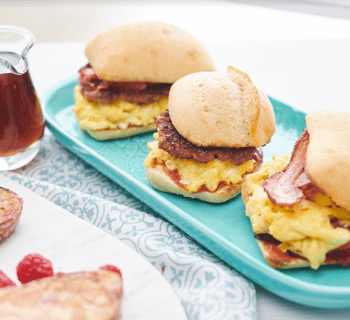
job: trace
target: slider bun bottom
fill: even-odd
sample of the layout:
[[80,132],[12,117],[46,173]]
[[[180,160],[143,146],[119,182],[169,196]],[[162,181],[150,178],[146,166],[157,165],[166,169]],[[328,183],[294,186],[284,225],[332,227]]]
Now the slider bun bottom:
[[177,194],[185,197],[197,199],[208,202],[213,203],[221,203],[233,198],[240,193],[241,183],[231,186],[224,187],[215,192],[210,192],[190,193],[184,189],[180,188],[164,171],[161,165],[158,165],[154,167],[145,167],[146,176],[152,186],[157,189],[164,192]]
[[131,127],[126,129],[106,130],[93,130],[83,126],[79,124],[79,126],[81,130],[87,132],[89,135],[97,140],[103,141],[108,140],[112,140],[126,138],[131,136],[143,134],[149,132],[153,132],[157,130],[157,128],[155,125],[144,127]]
[[293,257],[291,262],[287,262],[282,264],[277,262],[273,260],[271,256],[264,246],[264,242],[257,239],[256,240],[258,245],[265,259],[270,266],[275,269],[288,269],[299,268],[310,267],[310,264],[308,260],[304,260],[299,258]]
[[[296,257],[291,257],[292,261],[291,262],[279,263],[272,259],[271,255],[270,254],[266,249],[264,246],[264,242],[257,239],[256,240],[258,245],[265,259],[270,266],[275,269],[290,269],[301,268],[310,267],[310,264],[308,260],[301,259]],[[340,265],[339,261],[335,260],[327,260],[327,263],[323,262],[319,265]]]

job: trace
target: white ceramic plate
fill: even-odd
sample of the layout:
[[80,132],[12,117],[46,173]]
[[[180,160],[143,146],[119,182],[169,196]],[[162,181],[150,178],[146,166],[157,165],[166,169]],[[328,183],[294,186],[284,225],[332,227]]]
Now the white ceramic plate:
[[95,270],[104,265],[109,264],[115,265],[121,269],[124,281],[124,293],[122,311],[123,319],[134,320],[149,320],[153,319],[182,320],[187,319],[181,304],[170,286],[157,270],[147,261],[134,251],[115,238],[94,226],[82,220],[27,189],[0,175],[0,186],[16,192],[24,201],[23,211],[18,228],[10,238],[0,245],[0,269],[4,272],[14,281],[18,283],[15,270],[18,263],[26,255],[32,253],[38,253],[49,259],[53,264],[54,272],[72,272],[86,270]]

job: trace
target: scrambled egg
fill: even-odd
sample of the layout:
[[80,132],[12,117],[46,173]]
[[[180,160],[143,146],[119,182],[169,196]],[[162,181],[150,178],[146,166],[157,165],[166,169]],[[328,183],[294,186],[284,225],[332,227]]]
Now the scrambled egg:
[[125,129],[131,126],[147,126],[155,123],[156,117],[165,112],[168,107],[168,98],[162,98],[152,103],[143,105],[139,105],[136,103],[130,103],[122,100],[118,100],[111,104],[107,104],[99,102],[91,101],[82,95],[78,86],[76,86],[74,90],[75,105],[73,110],[81,126],[92,130],[117,129]]
[[228,185],[232,184],[236,184],[242,181],[242,177],[244,173],[253,171],[254,160],[250,160],[240,166],[236,166],[230,161],[222,161],[216,159],[207,163],[200,163],[191,159],[181,159],[173,157],[173,156],[165,151],[158,148],[158,144],[159,134],[155,132],[154,136],[156,140],[147,144],[150,150],[150,152],[144,161],[144,166],[149,167],[156,166],[156,162],[159,164],[164,164],[171,172],[177,169],[181,177],[180,181],[188,192],[193,193],[197,191],[203,184],[211,191],[215,191],[218,185],[221,181],[225,181]]
[[289,162],[289,157],[277,155],[273,157],[273,161],[266,164],[257,172],[249,175],[246,177],[251,186],[249,192],[252,196],[249,199],[246,205],[246,215],[250,217],[253,229],[255,233],[268,233],[281,242],[279,248],[284,252],[289,250],[298,254],[308,259],[310,263],[311,268],[316,269],[325,261],[327,252],[331,250],[339,247],[350,241],[350,232],[342,228],[333,228],[330,223],[330,217],[337,217],[348,225],[350,222],[350,214],[333,203],[329,197],[319,194],[314,203],[305,199],[291,209],[286,209],[273,205],[269,199],[262,186],[264,180],[272,174],[282,170]]

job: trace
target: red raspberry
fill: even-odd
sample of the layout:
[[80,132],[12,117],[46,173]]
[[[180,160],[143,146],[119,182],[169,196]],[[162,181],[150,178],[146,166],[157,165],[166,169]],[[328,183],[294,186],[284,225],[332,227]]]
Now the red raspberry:
[[50,261],[39,254],[28,254],[19,262],[16,268],[18,280],[23,284],[33,280],[35,280],[51,276],[54,274],[53,269],[52,263]]
[[122,276],[121,271],[119,268],[113,265],[104,265],[106,266],[102,266],[98,269],[102,270],[106,270],[110,271],[115,272],[121,276]]
[[16,286],[16,285],[4,272],[0,270],[0,287]]

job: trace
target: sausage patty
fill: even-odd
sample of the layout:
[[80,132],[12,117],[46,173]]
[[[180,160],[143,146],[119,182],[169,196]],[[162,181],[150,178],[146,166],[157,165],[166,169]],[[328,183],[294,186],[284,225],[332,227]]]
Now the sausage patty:
[[123,100],[131,103],[148,104],[153,102],[163,97],[168,97],[171,85],[171,83],[131,82],[132,81],[124,82],[120,82],[103,80],[99,78],[90,64],[88,64],[79,70],[79,77],[78,79],[81,93],[87,98],[92,101],[98,101],[109,104],[112,103],[116,100]]
[[206,163],[218,159],[224,161],[230,160],[234,165],[239,166],[250,160],[254,160],[260,164],[262,161],[262,152],[260,148],[249,147],[243,148],[208,147],[200,147],[193,144],[180,135],[172,123],[170,117],[168,110],[159,116],[156,123],[159,131],[159,142],[158,147],[169,153],[177,158],[193,159],[202,163]]

